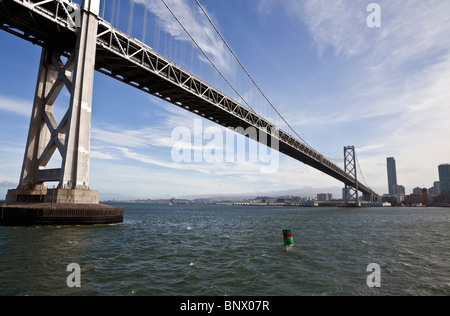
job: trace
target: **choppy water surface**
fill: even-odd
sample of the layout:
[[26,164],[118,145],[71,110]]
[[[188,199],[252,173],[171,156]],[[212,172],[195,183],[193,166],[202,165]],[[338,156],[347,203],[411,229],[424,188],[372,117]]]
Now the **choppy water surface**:
[[[123,224],[107,226],[83,227],[0,227],[0,295],[235,295],[450,295],[450,253],[449,249],[450,209],[428,208],[372,208],[368,209],[260,207],[204,205],[163,205],[125,204],[125,219]],[[70,273],[65,270],[71,262],[81,266],[81,288],[68,288],[66,280]],[[366,281],[368,276],[367,267],[370,263],[377,263],[381,269],[381,288],[368,288]],[[284,248],[282,228],[291,228],[296,246]]]

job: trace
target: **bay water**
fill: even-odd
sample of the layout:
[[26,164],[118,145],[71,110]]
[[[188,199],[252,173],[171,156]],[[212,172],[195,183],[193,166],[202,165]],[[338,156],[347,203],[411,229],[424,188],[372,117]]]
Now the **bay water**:
[[[100,295],[123,296],[134,295],[157,296],[295,296],[324,295],[329,296],[352,295],[450,295],[450,208],[332,208],[268,207],[217,205],[167,205],[120,203],[125,209],[124,223],[115,225],[38,227],[0,227],[0,295]],[[67,268],[73,263],[79,266],[79,287],[68,287],[75,271]],[[282,229],[292,229],[294,246],[284,247]],[[374,278],[371,263],[379,266],[377,287],[369,286]]]

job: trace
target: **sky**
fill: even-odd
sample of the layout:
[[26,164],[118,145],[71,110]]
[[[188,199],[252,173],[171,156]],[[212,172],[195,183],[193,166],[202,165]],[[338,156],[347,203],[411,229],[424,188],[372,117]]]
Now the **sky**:
[[[260,94],[194,1],[165,0],[169,6],[214,64],[234,87],[228,86],[197,48],[160,0],[134,0],[133,23],[128,23],[130,4],[122,0],[120,11],[112,8],[113,0],[108,0],[102,16],[122,30],[141,40],[163,55],[240,102],[244,99],[255,111],[291,133],[286,123],[275,114],[265,96],[304,141],[343,168],[343,146],[354,145],[363,176],[359,178],[379,194],[387,193],[386,157],[396,157],[398,182],[410,193],[414,187],[431,187],[438,179],[438,164],[450,163],[450,17],[450,1],[399,0],[377,1],[378,10],[368,12],[369,1],[358,0],[314,1],[286,0],[200,0],[202,5],[231,48],[265,95]],[[190,197],[224,194],[231,195],[289,191],[301,195],[308,190],[327,191],[340,198],[341,183],[294,159],[270,151],[195,115],[100,73],[95,73],[91,137],[90,188],[100,192],[101,199],[116,199]],[[11,189],[18,185],[37,79],[41,48],[7,33],[0,31],[0,199]],[[64,88],[55,104],[55,117],[58,122],[67,110],[70,94]],[[60,165],[61,159],[56,154],[50,162],[50,167]],[[244,144],[247,149],[239,152],[237,144]],[[370,22],[379,21],[379,27],[370,27]]]

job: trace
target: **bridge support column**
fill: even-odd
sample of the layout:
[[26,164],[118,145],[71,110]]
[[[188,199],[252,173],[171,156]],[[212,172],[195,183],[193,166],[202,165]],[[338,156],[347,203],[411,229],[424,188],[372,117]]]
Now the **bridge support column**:
[[[99,0],[84,0],[78,27],[78,37],[75,48],[67,59],[49,48],[43,48],[36,91],[20,181],[17,189],[8,191],[6,202],[2,207],[0,225],[85,225],[118,223],[123,221],[123,208],[113,207],[99,204],[98,192],[89,189],[89,159],[92,99],[97,39]],[[65,86],[70,94],[70,101],[65,115],[58,124],[53,116],[55,101]],[[57,151],[61,155],[61,164],[60,168],[49,169],[50,160]],[[58,189],[47,189],[47,182],[58,182]]]
[[[38,214],[36,221],[30,221],[30,215],[23,218],[27,223],[69,223],[74,224],[115,222],[123,220],[123,209],[117,208],[109,209],[99,204],[98,191],[90,190],[89,181],[90,137],[92,100],[97,42],[99,0],[84,0],[78,24],[78,36],[75,49],[67,59],[48,48],[43,47],[30,125],[19,186],[14,190],[9,190],[6,199],[6,203],[37,202],[51,204],[51,210],[42,204],[24,207],[13,206],[10,213],[14,223],[21,223],[20,215],[24,212]],[[66,113],[58,124],[53,116],[55,101],[65,86],[70,94],[70,101]],[[49,169],[49,162],[57,151],[62,161],[59,168]],[[47,182],[58,182],[58,188],[49,190],[47,189]],[[55,213],[55,204],[61,211]],[[72,204],[69,212],[67,208],[66,204]],[[7,220],[2,217],[2,221],[6,224]],[[71,217],[67,222],[67,216]]]
[[[99,203],[98,192],[89,189],[89,165],[91,116],[98,21],[99,0],[85,0],[78,27],[78,37],[75,49],[64,64],[62,57],[49,49],[44,48],[42,53],[30,127],[18,190],[9,190],[6,201],[35,200],[35,194],[42,196],[46,191],[46,182],[59,182],[58,187],[50,196],[45,197],[44,201],[51,200],[61,203]],[[70,104],[59,125],[53,116],[55,101],[65,85],[70,94]],[[62,162],[60,168],[54,169],[48,169],[49,162],[57,150],[61,156]]]

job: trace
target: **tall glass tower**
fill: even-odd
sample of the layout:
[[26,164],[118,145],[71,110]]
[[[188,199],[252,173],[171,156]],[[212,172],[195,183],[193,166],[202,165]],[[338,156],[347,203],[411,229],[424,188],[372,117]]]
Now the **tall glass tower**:
[[450,193],[450,164],[441,164],[443,165],[439,165],[439,175],[440,183],[441,193]]
[[388,187],[389,195],[393,195],[395,194],[394,190],[394,186],[397,185],[397,181],[396,164],[395,159],[392,157],[388,157],[387,160],[387,165],[388,183]]

